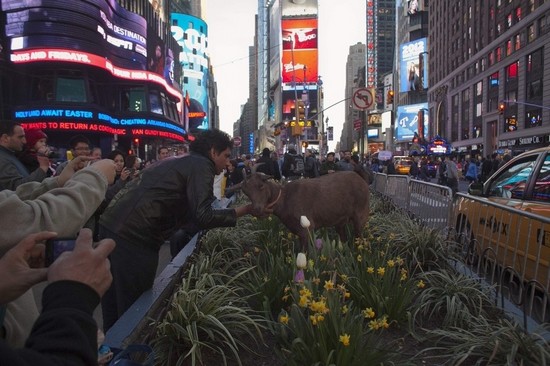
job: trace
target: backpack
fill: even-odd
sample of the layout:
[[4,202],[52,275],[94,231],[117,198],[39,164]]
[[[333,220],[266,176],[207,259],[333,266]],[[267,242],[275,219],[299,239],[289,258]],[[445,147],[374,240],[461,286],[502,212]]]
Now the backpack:
[[299,175],[303,175],[305,171],[305,167],[304,160],[301,155],[296,155],[292,157],[294,158],[294,160],[291,167],[294,174]]

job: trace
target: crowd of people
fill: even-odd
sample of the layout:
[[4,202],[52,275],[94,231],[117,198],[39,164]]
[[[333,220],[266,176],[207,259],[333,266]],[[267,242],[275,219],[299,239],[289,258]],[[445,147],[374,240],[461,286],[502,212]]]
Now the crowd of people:
[[[156,162],[144,165],[134,156],[115,150],[108,152],[108,159],[102,159],[102,150],[94,148],[84,136],[74,136],[70,142],[71,158],[54,168],[52,152],[48,146],[46,133],[39,130],[25,130],[18,123],[4,122],[0,125],[0,205],[4,208],[0,228],[0,270],[4,275],[0,295],[0,365],[19,365],[98,364],[98,340],[143,292],[151,288],[154,279],[160,246],[177,234],[179,229],[189,227],[200,229],[235,225],[238,217],[252,213],[251,205],[221,209],[214,209],[214,181],[230,164],[232,141],[228,135],[218,130],[203,131],[189,146],[189,150],[174,154],[164,147],[159,148]],[[45,244],[54,237],[75,239],[75,248],[62,254],[49,267],[45,268]],[[44,281],[49,282],[42,294],[42,309],[40,314],[34,297],[33,286]],[[99,328],[93,317],[93,311],[101,301],[104,324]]]

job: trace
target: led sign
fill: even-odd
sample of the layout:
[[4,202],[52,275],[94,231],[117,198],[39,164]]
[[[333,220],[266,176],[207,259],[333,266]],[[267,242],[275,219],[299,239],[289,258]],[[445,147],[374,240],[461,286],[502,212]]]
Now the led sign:
[[163,77],[150,71],[126,69],[115,66],[108,60],[104,57],[85,52],[62,49],[43,49],[39,50],[19,51],[13,52],[10,56],[10,60],[17,64],[21,63],[49,61],[57,62],[61,61],[66,62],[71,62],[99,67],[109,71],[113,76],[124,79],[143,81],[147,81],[162,85],[166,90],[180,101],[182,100],[182,94],[168,83]]

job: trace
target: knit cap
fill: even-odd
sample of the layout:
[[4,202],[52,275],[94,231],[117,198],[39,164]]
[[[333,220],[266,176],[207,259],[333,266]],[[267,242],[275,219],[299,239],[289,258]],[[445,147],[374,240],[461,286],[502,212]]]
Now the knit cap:
[[29,130],[25,130],[26,143],[28,148],[30,149],[34,149],[34,147],[35,143],[41,139],[46,138],[47,140],[47,136],[42,130],[38,129],[27,129]]

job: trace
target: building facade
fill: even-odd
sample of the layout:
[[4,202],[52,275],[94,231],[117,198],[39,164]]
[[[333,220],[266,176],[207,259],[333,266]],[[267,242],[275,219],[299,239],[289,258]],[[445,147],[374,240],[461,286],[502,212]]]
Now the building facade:
[[548,107],[550,99],[550,74],[545,72],[550,66],[550,2],[539,0],[512,0],[478,1],[469,0],[457,2],[431,1],[429,5],[429,112],[433,131],[451,142],[455,151],[466,154],[488,156],[495,152],[516,154],[539,146],[548,146],[550,131],[550,112]]

